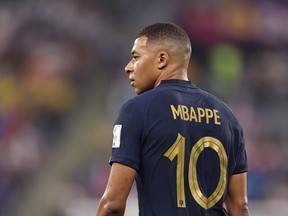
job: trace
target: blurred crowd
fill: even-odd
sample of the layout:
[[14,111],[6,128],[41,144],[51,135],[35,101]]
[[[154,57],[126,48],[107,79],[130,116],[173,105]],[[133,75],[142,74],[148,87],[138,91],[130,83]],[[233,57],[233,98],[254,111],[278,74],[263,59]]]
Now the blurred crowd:
[[[60,140],[67,132],[67,123],[82,107],[84,98],[96,94],[102,95],[103,101],[97,101],[99,111],[113,127],[113,118],[122,102],[134,94],[130,87],[122,70],[130,57],[130,50],[136,32],[146,25],[158,21],[170,21],[181,25],[187,30],[192,40],[193,54],[191,61],[189,76],[198,86],[216,95],[227,103],[238,117],[244,129],[249,163],[248,187],[250,199],[288,198],[288,147],[286,143],[288,136],[287,120],[288,96],[288,8],[286,1],[267,1],[263,0],[245,1],[178,1],[168,3],[164,1],[140,1],[136,4],[125,0],[112,3],[104,0],[94,1],[90,0],[56,1],[13,1],[0,1],[0,215],[12,215],[18,203],[22,201],[21,194],[25,193],[40,173],[44,172],[54,155],[62,144]],[[90,198],[99,198],[104,190],[109,170],[108,160],[110,152],[103,151],[101,159],[89,160],[68,182],[85,192],[80,195]],[[102,92],[90,92],[92,85],[101,85]],[[110,145],[108,137],[108,143],[97,143],[97,137],[91,136],[96,145]],[[91,121],[97,126],[97,120],[90,116]]]

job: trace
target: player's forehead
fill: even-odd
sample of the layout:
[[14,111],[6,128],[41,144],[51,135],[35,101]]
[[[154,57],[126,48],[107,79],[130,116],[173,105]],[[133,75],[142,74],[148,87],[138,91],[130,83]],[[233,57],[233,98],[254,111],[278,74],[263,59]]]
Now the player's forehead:
[[132,56],[135,53],[146,51],[147,51],[148,48],[147,43],[147,39],[149,39],[145,36],[141,36],[141,37],[135,39],[131,52]]

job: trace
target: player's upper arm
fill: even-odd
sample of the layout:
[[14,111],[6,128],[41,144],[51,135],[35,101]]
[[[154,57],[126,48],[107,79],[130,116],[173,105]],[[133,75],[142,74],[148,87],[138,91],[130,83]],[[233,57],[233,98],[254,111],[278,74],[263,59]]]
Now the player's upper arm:
[[118,163],[113,163],[111,169],[106,189],[102,198],[99,204],[96,216],[113,215],[124,215],[126,203],[127,198],[129,194],[135,178],[136,170],[128,166]]
[[247,173],[245,172],[243,173],[235,174],[230,177],[227,194],[226,201],[226,205],[228,212],[229,215],[234,216],[249,216],[248,204],[247,191]]

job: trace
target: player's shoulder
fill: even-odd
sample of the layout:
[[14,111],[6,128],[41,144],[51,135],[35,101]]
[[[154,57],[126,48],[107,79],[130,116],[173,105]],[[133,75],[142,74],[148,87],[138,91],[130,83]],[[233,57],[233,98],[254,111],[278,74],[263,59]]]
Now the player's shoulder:
[[147,108],[153,103],[160,97],[162,97],[162,92],[163,94],[164,90],[160,88],[155,88],[136,96],[135,97],[130,99],[123,104],[121,108],[122,112],[124,110],[129,110],[136,109],[143,110],[143,111]]
[[161,92],[163,92],[163,90],[158,88],[155,88],[136,96],[135,97],[128,100],[124,105],[129,106],[141,106],[143,107],[148,105],[152,101],[159,96],[160,96]]
[[228,111],[229,113],[230,111],[233,115],[233,113],[230,107],[221,99],[215,95],[199,88],[199,91],[206,100],[211,102],[212,103],[216,104],[221,108]]
[[239,123],[237,118],[235,114],[229,105],[226,103],[221,99],[213,94],[201,89],[199,89],[199,92],[201,92],[202,96],[206,98],[206,101],[210,101],[208,102],[212,103],[217,106],[217,107],[221,112],[226,114],[226,116],[230,116],[230,118],[234,120],[237,124]]

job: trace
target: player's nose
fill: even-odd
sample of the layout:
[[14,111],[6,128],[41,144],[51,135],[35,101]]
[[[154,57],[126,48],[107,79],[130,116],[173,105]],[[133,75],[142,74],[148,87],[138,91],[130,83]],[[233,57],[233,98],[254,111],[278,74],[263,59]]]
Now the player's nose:
[[126,65],[125,70],[125,72],[129,74],[130,73],[133,71],[133,66],[131,62],[131,61]]

